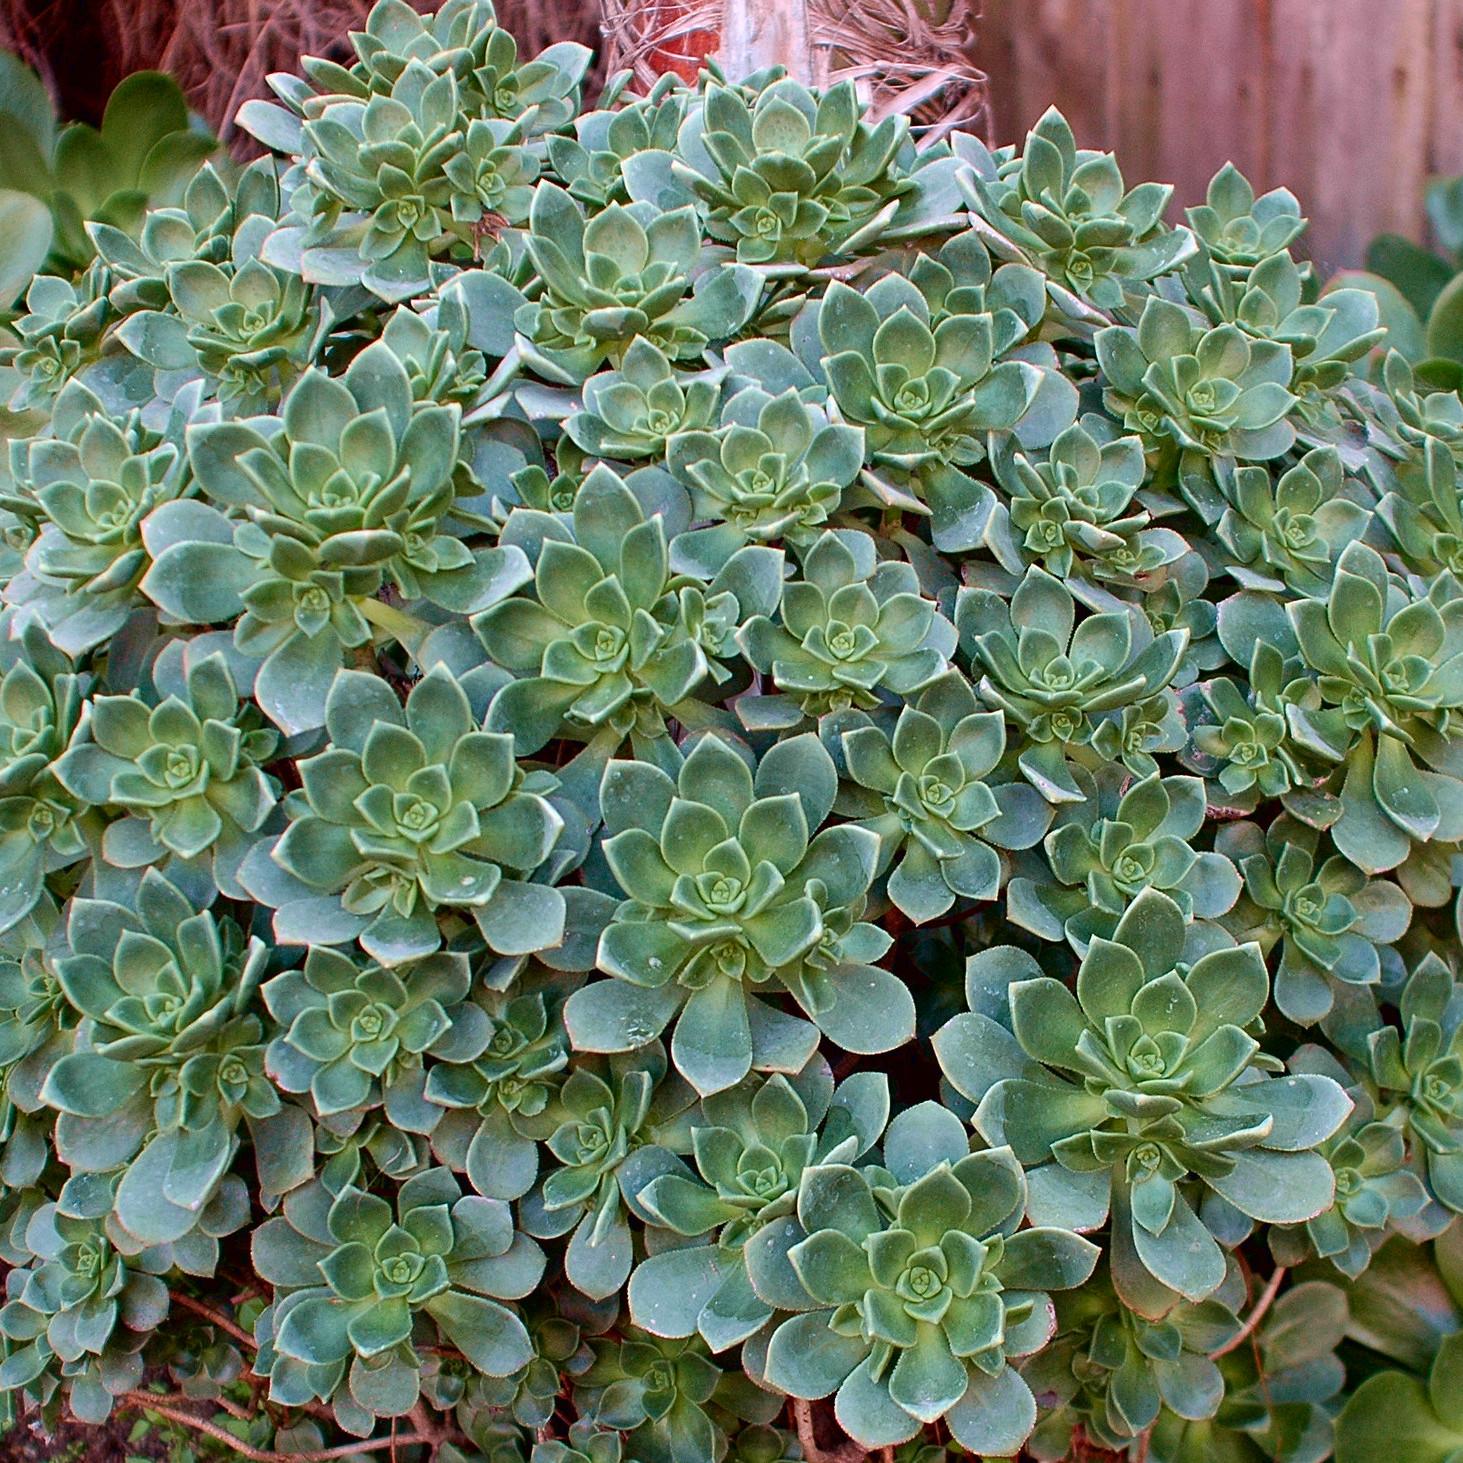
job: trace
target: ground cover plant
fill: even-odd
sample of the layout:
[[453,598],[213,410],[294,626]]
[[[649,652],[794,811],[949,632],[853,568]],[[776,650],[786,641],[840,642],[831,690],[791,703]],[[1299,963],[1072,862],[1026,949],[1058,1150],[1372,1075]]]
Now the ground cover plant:
[[[929,1463],[940,1454],[1170,1463],[1446,1463],[1463,1445],[1463,1025],[1456,894],[1463,825],[1463,403],[1443,368],[1394,351],[1373,290],[1326,282],[1299,256],[1300,204],[1224,169],[1177,224],[1168,187],[1129,183],[1052,112],[1015,148],[869,119],[849,85],[818,94],[777,73],[584,100],[581,46],[523,58],[485,0],[450,0],[431,17],[383,0],[341,60],[314,60],[240,115],[267,154],[244,167],[217,155],[150,81],[152,125],[61,136],[37,86],[7,89],[4,187],[0,623],[0,1383],[9,1417],[100,1424],[125,1413],[251,1459],[394,1456],[497,1463]],[[48,181],[148,136],[126,196]]]

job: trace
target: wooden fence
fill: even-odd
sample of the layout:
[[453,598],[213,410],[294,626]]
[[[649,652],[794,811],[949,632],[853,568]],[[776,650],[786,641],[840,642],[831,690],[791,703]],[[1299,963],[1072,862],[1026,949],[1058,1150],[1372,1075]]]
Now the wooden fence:
[[1430,175],[1463,173],[1463,0],[985,0],[976,60],[989,73],[995,141],[1018,140],[1049,104],[1056,103],[1072,122],[1080,144],[1114,150],[1129,182],[1156,179],[1176,184],[1175,208],[1201,201],[1208,178],[1224,161],[1233,160],[1260,190],[1282,184],[1294,190],[1311,222],[1308,251],[1326,269],[1357,265],[1372,234],[1389,229],[1419,239],[1425,235],[1422,190]]

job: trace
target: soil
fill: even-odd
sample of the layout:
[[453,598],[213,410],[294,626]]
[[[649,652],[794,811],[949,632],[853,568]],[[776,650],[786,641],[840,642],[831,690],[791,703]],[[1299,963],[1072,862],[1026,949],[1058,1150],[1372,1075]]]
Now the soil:
[[134,1441],[129,1440],[137,1415],[130,1412],[115,1415],[104,1424],[90,1425],[68,1420],[59,1424],[54,1434],[49,1437],[33,1429],[23,1420],[0,1440],[0,1463],[130,1463],[134,1460],[163,1460],[172,1457],[170,1440],[153,1430]]

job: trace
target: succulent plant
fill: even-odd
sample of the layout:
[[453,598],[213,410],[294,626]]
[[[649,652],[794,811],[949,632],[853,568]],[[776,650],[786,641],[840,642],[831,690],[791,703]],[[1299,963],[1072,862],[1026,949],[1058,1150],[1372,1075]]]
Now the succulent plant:
[[504,1377],[530,1361],[534,1352],[518,1313],[502,1303],[528,1295],[543,1273],[544,1257],[535,1243],[516,1231],[506,1203],[463,1192],[449,1171],[434,1167],[403,1183],[394,1206],[381,1196],[348,1187],[333,1196],[323,1190],[301,1194],[285,1214],[261,1225],[254,1242],[254,1265],[284,1292],[271,1320],[271,1391],[283,1401],[311,1392],[325,1399],[349,1367],[351,1399],[369,1414],[398,1417],[416,1405],[420,1386],[419,1362],[411,1341],[420,1316],[485,1374]]
[[1029,848],[1043,833],[1051,814],[1043,800],[1022,782],[989,785],[987,780],[1006,751],[1002,713],[981,711],[969,685],[956,673],[946,673],[904,706],[890,735],[872,724],[843,732],[843,758],[851,780],[877,797],[848,801],[845,812],[873,806],[863,824],[881,838],[881,868],[888,868],[888,897],[909,918],[919,923],[945,915],[957,898],[993,900],[1004,874],[996,848]]
[[[517,224],[527,217],[540,164],[525,135],[526,107],[509,119],[493,115],[472,74],[460,79],[451,66],[437,67],[408,52],[365,85],[338,67],[316,67],[316,80],[347,88],[312,96],[306,87],[288,88],[285,98],[300,112],[298,117],[272,104],[256,103],[241,113],[241,121],[269,145],[283,148],[299,160],[285,181],[292,184],[288,221],[266,239],[261,257],[321,285],[361,284],[383,299],[396,300],[420,293],[429,285],[430,262],[455,250],[469,256],[488,216]],[[476,17],[491,22],[491,6]],[[513,85],[505,73],[501,87]]]
[[171,857],[193,861],[205,855],[224,868],[237,868],[277,801],[277,785],[261,768],[274,757],[279,739],[249,703],[242,705],[224,657],[216,653],[189,666],[181,695],[169,694],[152,707],[136,696],[98,696],[87,703],[68,752],[56,763],[56,777],[75,798],[94,807],[119,809],[128,816],[108,828],[113,860],[123,867],[155,865]]
[[683,554],[714,567],[744,542],[782,542],[798,548],[811,547],[863,467],[863,435],[855,428],[830,422],[821,410],[804,402],[793,387],[775,396],[757,387],[749,387],[733,395],[724,406],[718,429],[679,430],[669,440],[667,454],[671,472],[691,490],[694,517],[713,521],[711,527],[685,535],[678,545]]
[[191,176],[175,205],[150,208],[135,231],[96,221],[88,230],[112,281],[109,301],[124,316],[138,310],[164,310],[171,300],[166,277],[170,266],[200,260],[222,265],[230,256],[236,231],[251,217],[276,218],[280,204],[279,184],[271,159],[259,159],[236,173],[226,165],[207,161]]
[[854,825],[822,826],[834,800],[838,780],[831,758],[813,735],[778,743],[752,770],[733,745],[711,734],[698,742],[675,779],[643,763],[610,762],[601,790],[607,832],[605,856],[626,897],[600,939],[597,966],[615,979],[576,991],[566,1005],[566,1020],[574,1045],[591,1050],[632,1050],[676,1023],[670,1050],[678,1071],[704,1095],[732,1086],[755,1068],[766,1070],[771,1049],[812,1051],[815,1027],[779,1013],[754,992],[786,990],[817,1029],[848,1051],[887,1051],[913,1032],[914,1005],[901,981],[875,965],[891,941],[879,928],[861,921],[879,847],[875,834]]
[[1226,268],[1212,266],[1208,282],[1192,287],[1194,298],[1215,325],[1233,323],[1254,340],[1284,344],[1291,350],[1296,368],[1291,383],[1298,398],[1297,414],[1315,428],[1340,425],[1330,397],[1346,381],[1351,366],[1388,338],[1388,329],[1379,322],[1378,301],[1368,290],[1344,287],[1328,290],[1322,300],[1312,300],[1308,270],[1282,251],[1265,259],[1237,279]]
[[577,102],[577,86],[591,58],[585,47],[570,43],[553,46],[533,60],[520,64],[514,35],[498,24],[492,0],[450,0],[435,12],[424,15],[399,0],[373,6],[363,30],[350,37],[357,59],[347,70],[324,58],[306,58],[305,71],[322,90],[358,96],[387,92],[411,62],[420,62],[437,75],[452,74],[462,87],[465,108],[471,116],[514,120],[521,116],[532,117],[536,130],[553,131],[572,118]]
[[809,1168],[825,1162],[856,1162],[875,1145],[889,1117],[889,1086],[881,1073],[856,1074],[837,1087],[816,1059],[799,1074],[752,1078],[703,1099],[690,1127],[695,1173],[663,1149],[645,1148],[636,1157],[636,1167],[656,1175],[635,1191],[635,1206],[657,1225],[696,1242],[650,1255],[635,1268],[627,1293],[632,1315],[650,1333],[672,1337],[699,1334],[716,1353],[758,1332],[774,1311],[758,1301],[747,1279],[743,1249],[754,1234],[794,1212],[801,1178]]
[[982,675],[977,688],[984,701],[1000,709],[1019,732],[1018,764],[1025,777],[1052,803],[1081,801],[1085,795],[1074,781],[1067,752],[1094,743],[1109,715],[1148,701],[1172,682],[1188,638],[1186,630],[1165,629],[1156,634],[1126,607],[1115,607],[1076,621],[1076,602],[1063,584],[1040,568],[1030,568],[1007,601],[990,590],[963,590],[957,598],[955,620],[962,648]]
[[[765,614],[747,621],[740,638],[748,660],[793,703],[792,724],[805,715],[879,706],[881,692],[905,695],[924,686],[945,669],[955,644],[952,626],[920,592],[918,577],[911,566],[896,560],[877,562],[875,544],[867,535],[826,532],[817,538],[803,559],[804,578],[784,586],[778,624]],[[782,708],[768,708],[776,716]]]
[[30,1266],[11,1269],[6,1278],[6,1302],[0,1309],[0,1331],[7,1343],[0,1384],[35,1397],[64,1378],[70,1405],[78,1417],[94,1425],[107,1421],[116,1396],[141,1382],[140,1338],[163,1322],[169,1311],[168,1287],[149,1264],[149,1256],[127,1257],[117,1251],[99,1220],[61,1213],[53,1202],[36,1207],[25,1224],[23,1243],[31,1258]]
[[625,1434],[634,1454],[650,1463],[711,1463],[726,1453],[728,1424],[741,1418],[760,1425],[776,1413],[779,1400],[711,1363],[699,1340],[662,1340],[628,1327],[623,1339],[599,1342],[593,1364],[579,1380],[575,1392],[583,1398],[583,1410],[601,1426]]
[[1202,830],[1206,805],[1202,781],[1196,779],[1155,775],[1130,782],[1119,795],[1112,778],[1103,776],[1085,803],[1062,805],[1044,845],[1052,882],[1014,879],[1007,898],[1010,918],[1046,939],[1066,938],[1080,954],[1098,937],[1110,940],[1118,922],[1143,889],[1156,889],[1175,902],[1186,920],[1214,920],[1231,910],[1240,893],[1240,877],[1231,859],[1218,850],[1196,850],[1193,846]]
[[167,378],[166,391],[174,392],[189,380],[201,376],[214,396],[232,410],[248,413],[275,404],[304,368],[318,322],[309,287],[300,278],[268,266],[258,256],[273,219],[258,214],[244,220],[232,242],[231,257],[222,262],[190,257],[163,266],[162,281],[174,313],[159,309],[134,311],[118,328],[118,339]]
[[138,411],[115,417],[98,396],[77,380],[62,387],[51,414],[51,436],[11,444],[12,487],[5,506],[37,525],[40,532],[26,554],[26,572],[12,578],[5,595],[11,604],[35,606],[56,645],[71,655],[90,650],[113,635],[140,601],[139,586],[151,560],[142,528],[158,507],[192,494],[190,475],[178,442],[145,426]]
[[1055,109],[1049,109],[1028,134],[1019,156],[1003,149],[993,157],[982,148],[971,149],[977,165],[960,173],[961,188],[984,221],[1014,244],[1063,291],[1105,309],[1123,305],[1127,289],[1173,271],[1197,249],[1189,230],[1164,228],[1161,221],[1173,189],[1149,182],[1128,191],[1112,155],[1078,149],[1068,123]]
[[[38,79],[0,55],[0,966],[0,1428],[157,1419],[169,1446],[192,1430],[261,1458],[435,1453],[445,1463],[949,1463],[957,1456],[1203,1463],[1457,1463],[1449,1351],[1422,1383],[1463,1301],[1463,1015],[1458,958],[1463,829],[1463,370],[1447,263],[1389,240],[1360,279],[1299,259],[1300,203],[1223,168],[1179,229],[1166,185],[1129,183],[1053,111],[1014,149],[910,122],[784,73],[666,75],[637,98],[626,70],[583,112],[584,47],[521,52],[487,0],[375,0],[359,29],[243,107],[238,121],[271,155],[236,165],[187,120],[170,83],[129,81],[99,133],[60,128]],[[1463,259],[1463,180],[1430,193],[1437,244]]]
[[1371,519],[1366,506],[1345,496],[1340,455],[1332,448],[1315,448],[1272,483],[1270,471],[1262,466],[1240,466],[1221,483],[1232,502],[1217,526],[1218,535],[1237,561],[1228,567],[1231,575],[1246,588],[1273,590],[1279,583],[1300,594],[1324,595],[1329,587],[1341,551],[1364,534]]
[[769,1302],[797,1313],[778,1323],[767,1348],[767,1382],[794,1396],[816,1398],[835,1393],[836,1416],[849,1435],[870,1448],[906,1441],[924,1425],[942,1418],[959,1444],[982,1453],[1013,1454],[1020,1449],[1036,1420],[1036,1403],[1011,1361],[1039,1348],[1051,1332],[1050,1290],[1078,1286],[1091,1274],[1099,1253],[1091,1243],[1060,1227],[1019,1228],[1025,1204],[1025,1176],[1008,1148],[969,1153],[969,1135],[956,1117],[929,1103],[910,1108],[892,1123],[883,1146],[883,1166],[858,1169],[831,1162],[808,1170],[799,1189],[796,1223],[767,1231],[767,1243],[754,1243],[747,1256],[751,1283]]
[[702,253],[700,226],[693,206],[661,210],[648,203],[611,204],[589,219],[574,198],[549,182],[535,189],[525,246],[542,280],[542,294],[521,309],[516,322],[550,379],[578,383],[605,362],[618,366],[636,337],[646,339],[674,361],[694,360],[711,345],[731,338],[751,317],[763,290],[758,275],[742,264],[698,271]]
[[[936,1045],[948,1080],[978,1107],[975,1123],[989,1143],[1009,1143],[1017,1158],[1043,1172],[1032,1217],[1086,1212],[1098,1223],[1112,1207],[1112,1279],[1125,1306],[1158,1320],[1181,1298],[1201,1302],[1218,1288],[1225,1276],[1224,1252],[1189,1195],[1203,1187],[1242,1215],[1268,1223],[1301,1223],[1331,1207],[1335,1177],[1316,1147],[1337,1130],[1352,1106],[1335,1079],[1315,1073],[1269,1078],[1258,1042],[1248,1032],[1264,1009],[1270,983],[1257,945],[1212,948],[1191,963],[1185,960],[1185,922],[1170,897],[1150,888],[1134,899],[1110,938],[1094,939],[1078,971],[1076,995],[1016,950],[995,951],[973,963],[968,979],[972,1010],[943,1029]],[[1006,983],[1010,1027],[979,1010],[986,978]]]
[[[1346,1124],[1321,1147],[1336,1176],[1336,1200],[1332,1207],[1296,1229],[1277,1228],[1271,1232],[1272,1249],[1285,1261],[1298,1263],[1311,1255],[1330,1261],[1342,1274],[1354,1279],[1368,1267],[1375,1251],[1405,1221],[1414,1219],[1428,1203],[1428,1193],[1419,1177],[1408,1168],[1405,1136],[1394,1126],[1377,1120],[1366,1093],[1354,1088],[1350,1090],[1357,1107]],[[1344,1078],[1346,1071],[1337,1064],[1334,1069]]]
[[[445,669],[436,668],[414,687],[403,708],[384,681],[360,672],[339,671],[327,702],[326,723],[333,746],[301,764],[302,789],[286,802],[292,821],[273,850],[274,862],[308,890],[322,891],[336,902],[336,944],[357,936],[369,954],[389,965],[432,953],[442,943],[436,910],[454,907],[468,910],[486,941],[501,954],[521,955],[557,943],[563,931],[564,900],[552,887],[526,879],[546,864],[565,822],[547,796],[557,785],[549,773],[525,772],[515,764],[510,736],[479,730],[464,692]],[[321,900],[308,894],[278,911],[276,935],[302,944],[318,937]]]
[[1448,772],[1453,728],[1463,697],[1456,626],[1463,615],[1463,592],[1448,575],[1435,580],[1426,597],[1409,597],[1393,583],[1379,554],[1358,541],[1342,553],[1327,597],[1294,600],[1287,609],[1305,660],[1317,673],[1322,709],[1298,709],[1291,717],[1296,736],[1328,758],[1345,762],[1341,814],[1332,831],[1339,848],[1365,871],[1378,872],[1401,864],[1413,841],[1454,841],[1463,829],[1454,829],[1463,808],[1454,791],[1459,782]]
[[1314,684],[1272,644],[1257,639],[1250,658],[1248,686],[1243,690],[1235,681],[1223,677],[1202,683],[1184,694],[1194,713],[1189,762],[1212,776],[1219,789],[1208,796],[1211,803],[1221,796],[1230,805],[1245,811],[1262,797],[1281,796],[1325,779],[1315,768],[1318,760],[1291,736],[1288,706],[1315,702]]
[[106,326],[114,314],[108,296],[110,278],[106,270],[95,263],[74,281],[63,276],[38,274],[25,293],[25,312],[14,322],[12,339],[0,346],[0,391],[10,412],[48,412],[66,385],[97,363]]
[[278,1094],[264,1074],[261,1018],[251,1013],[251,999],[269,955],[261,942],[247,938],[234,921],[197,911],[181,891],[151,868],[136,886],[135,909],[105,900],[73,899],[69,907],[66,948],[55,960],[55,977],[68,1002],[82,1017],[74,1048],[50,1067],[39,1098],[59,1113],[56,1142],[81,1172],[103,1174],[125,1165],[110,1206],[133,1251],[181,1239],[193,1229],[218,1191],[238,1147],[240,1122],[268,1119],[281,1107]]
[[261,993],[281,1032],[265,1054],[269,1074],[285,1092],[308,1092],[322,1118],[387,1101],[422,1068],[424,1053],[463,1038],[470,1023],[466,999],[470,980],[466,957],[440,951],[393,971],[370,963],[363,968],[336,950],[316,946],[309,951],[303,969],[285,971],[268,982]]
[[623,167],[636,153],[672,151],[693,95],[673,72],[661,74],[643,97],[605,97],[598,108],[573,118],[573,136],[559,133],[544,139],[549,161],[571,195],[587,205],[601,207],[609,203],[630,201]]
[[1148,474],[1140,440],[1130,435],[1099,443],[1082,425],[1073,425],[1054,439],[1045,461],[1036,461],[1009,450],[998,454],[993,465],[1010,502],[1000,505],[987,533],[992,551],[1015,573],[1034,563],[1057,578],[1083,578],[1124,585],[1150,583],[1164,567],[1186,552],[1185,541],[1171,530],[1152,527],[1152,517],[1134,497]]
[[1181,1303],[1161,1320],[1149,1320],[1128,1309],[1110,1288],[1092,1285],[1057,1296],[1056,1333],[1050,1346],[1027,1363],[1024,1374],[1033,1389],[1060,1400],[1060,1406],[1042,1418],[1027,1448],[1038,1459],[1060,1458],[1077,1423],[1097,1445],[1119,1452],[1147,1432],[1165,1409],[1185,1420],[1202,1421],[1213,1416],[1224,1397],[1225,1379],[1211,1354],[1232,1342],[1240,1322],[1221,1298]]
[[1250,182],[1229,162],[1210,179],[1204,204],[1186,210],[1187,221],[1203,246],[1203,255],[1230,273],[1242,273],[1290,248],[1304,230],[1307,222],[1301,215],[1299,204],[1290,191],[1279,187],[1257,197]]
[[383,340],[361,353],[340,381],[312,368],[290,392],[280,416],[201,423],[189,435],[189,456],[200,487],[213,502],[174,516],[155,535],[162,548],[142,588],[163,611],[189,623],[236,621],[237,649],[260,661],[254,694],[278,725],[290,732],[321,726],[326,695],[346,652],[368,643],[375,625],[389,635],[417,637],[426,629],[372,597],[384,585],[465,611],[479,609],[526,578],[530,569],[517,550],[472,547],[442,529],[454,501],[460,406],[415,401],[407,367]]
[[1463,1006],[1454,974],[1440,958],[1428,954],[1415,966],[1397,1000],[1402,1026],[1378,1025],[1366,1041],[1372,1077],[1388,1101],[1397,1103],[1397,1115],[1416,1145],[1414,1150],[1433,1197],[1455,1213],[1463,1211],[1463,1148],[1458,1141],[1463,1118],[1463,1018],[1459,1018]]
[[916,185],[910,175],[914,155],[906,119],[892,115],[875,124],[864,120],[853,82],[844,79],[818,97],[789,76],[754,89],[710,84],[681,129],[676,144],[684,160],[671,162],[672,173],[690,187],[706,211],[710,237],[735,247],[737,260],[745,264],[814,266],[829,256],[853,253],[876,242],[902,196]]
[[1290,346],[1278,341],[1252,339],[1230,323],[1206,329],[1182,306],[1152,295],[1145,303],[1137,327],[1112,326],[1098,332],[1095,342],[1108,381],[1106,404],[1109,413],[1142,438],[1150,452],[1168,448],[1191,454],[1263,462],[1283,456],[1295,441],[1295,428],[1288,418],[1296,400],[1291,388],[1295,367]]
[[1396,465],[1394,474],[1382,478],[1387,487],[1376,508],[1377,516],[1384,522],[1411,572],[1423,575],[1463,572],[1463,507],[1460,503],[1456,462],[1443,442],[1433,437],[1423,446],[1421,463],[1412,458]]
[[1430,440],[1442,441],[1456,459],[1463,450],[1463,400],[1457,390],[1428,390],[1426,380],[1420,383],[1407,359],[1398,350],[1389,350],[1384,360],[1382,375],[1384,394],[1380,400],[1373,398],[1375,405],[1399,440],[1410,447],[1425,447]]
[[549,1137],[558,1125],[554,1100],[568,1064],[568,1040],[557,1011],[550,1013],[542,992],[527,992],[508,999],[499,999],[487,1014],[486,1030],[473,1034],[479,1023],[468,1007],[458,1011],[454,1024],[462,1029],[453,1036],[450,1049],[433,1053],[440,1058],[427,1072],[423,1093],[427,1101],[448,1108],[447,1130],[453,1129],[452,1114],[460,1112],[478,1124],[466,1138],[465,1166],[476,1189],[490,1197],[516,1200],[531,1188],[540,1166],[538,1142]]
[[583,384],[583,409],[566,418],[563,429],[573,442],[587,452],[622,461],[663,457],[669,438],[682,433],[702,433],[714,424],[719,397],[718,383],[711,372],[675,372],[665,354],[650,341],[638,336],[628,347],[618,370],[598,372]]
[[[623,739],[633,730],[646,740],[665,737],[665,724],[709,675],[708,657],[687,623],[683,581],[670,570],[665,516],[648,512],[610,468],[592,470],[575,497],[571,525],[554,524],[536,546],[534,597],[514,594],[488,609],[473,622],[493,661],[516,675],[494,698],[488,722],[496,733],[510,733],[520,756],[537,752],[565,726],[591,732],[604,725]],[[504,533],[512,539],[512,520]]]
[[614,1296],[624,1285],[633,1262],[633,1239],[628,1221],[624,1176],[631,1151],[651,1140],[659,1125],[691,1100],[683,1083],[664,1083],[667,1067],[665,1053],[655,1043],[626,1058],[612,1060],[601,1074],[588,1065],[576,1066],[559,1089],[552,1113],[560,1122],[547,1137],[547,1147],[555,1162],[529,1204],[537,1232],[549,1237],[572,1232],[565,1254],[565,1274],[572,1286],[595,1301]]
[[1382,977],[1378,949],[1401,939],[1413,915],[1409,902],[1398,886],[1386,879],[1371,879],[1338,854],[1320,860],[1317,832],[1283,814],[1263,833],[1252,823],[1231,824],[1215,841],[1235,861],[1245,881],[1245,898],[1229,918],[1233,928],[1268,949],[1279,941],[1280,958],[1274,979],[1274,999],[1283,1014],[1301,1024],[1311,1024],[1329,1014],[1335,999],[1334,981],[1352,985],[1376,985]]
[[927,502],[942,548],[967,547],[952,536],[984,496],[960,469],[984,460],[988,435],[1013,430],[1036,400],[1042,385],[1042,370],[1027,361],[1007,357],[1029,332],[1029,323],[1010,309],[935,314],[915,281],[890,273],[862,293],[835,279],[820,304],[817,319],[822,369],[842,418],[864,428],[866,456],[872,465],[917,480],[916,498]]

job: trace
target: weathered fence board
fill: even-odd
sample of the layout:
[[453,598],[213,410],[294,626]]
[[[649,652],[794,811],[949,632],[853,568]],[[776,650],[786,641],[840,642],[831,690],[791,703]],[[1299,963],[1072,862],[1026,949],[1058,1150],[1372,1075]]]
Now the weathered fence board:
[[1154,178],[1175,183],[1180,204],[1201,201],[1206,181],[1223,161],[1234,160],[1261,189],[1282,183],[1294,189],[1312,220],[1309,251],[1329,268],[1357,264],[1372,233],[1386,228],[1420,238],[1425,227],[1420,197],[1429,175],[1463,172],[1463,0],[985,0],[976,60],[989,74],[995,140],[1016,140],[1053,101],[1069,116],[1082,144],[1114,149],[1131,181]]

